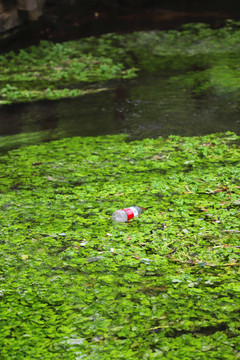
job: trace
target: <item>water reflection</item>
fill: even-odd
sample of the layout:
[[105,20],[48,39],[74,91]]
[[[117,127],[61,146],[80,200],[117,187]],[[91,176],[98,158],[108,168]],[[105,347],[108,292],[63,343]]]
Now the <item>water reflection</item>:
[[67,99],[56,101],[44,101],[26,104],[19,104],[0,107],[0,148],[14,147],[24,144],[36,143],[40,141],[46,141],[63,137],[80,136],[94,136],[107,134],[128,133],[133,138],[138,138],[164,136],[175,134],[187,136],[202,135],[209,133],[232,131],[240,134],[240,122],[239,101],[230,94],[226,95],[207,94],[199,96],[194,95],[191,91],[180,84],[169,82],[169,77],[161,74],[149,76],[143,76],[137,79],[112,83],[109,90],[72,99]]

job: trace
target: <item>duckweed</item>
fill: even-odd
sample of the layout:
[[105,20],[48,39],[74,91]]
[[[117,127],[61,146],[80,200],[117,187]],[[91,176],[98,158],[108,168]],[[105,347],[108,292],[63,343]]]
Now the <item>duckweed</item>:
[[[239,269],[240,250],[239,207],[240,172],[239,137],[232,133],[189,138],[174,136],[130,142],[126,136],[78,137],[15,149],[1,157],[0,192],[1,221],[0,238],[0,274],[1,317],[0,350],[2,359],[189,359],[236,359],[240,357],[240,324],[239,320],[240,300]],[[125,224],[112,224],[111,215],[114,210],[136,204],[145,208],[144,215]]]

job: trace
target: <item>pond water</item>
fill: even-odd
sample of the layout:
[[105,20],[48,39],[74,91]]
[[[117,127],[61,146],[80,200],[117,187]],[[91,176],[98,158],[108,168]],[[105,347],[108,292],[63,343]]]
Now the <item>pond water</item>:
[[195,95],[192,91],[176,83],[169,83],[169,76],[159,73],[150,75],[143,75],[135,79],[110,82],[103,86],[108,89],[97,93],[76,98],[63,99],[56,101],[42,101],[2,106],[0,108],[0,149],[4,150],[20,146],[24,144],[33,144],[43,141],[47,141],[64,137],[81,136],[92,136],[125,133],[129,134],[131,139],[140,139],[146,137],[154,138],[160,136],[166,137],[171,134],[186,136],[193,136],[219,132],[232,131],[240,134],[240,104],[232,94],[219,94],[209,93],[199,96]]

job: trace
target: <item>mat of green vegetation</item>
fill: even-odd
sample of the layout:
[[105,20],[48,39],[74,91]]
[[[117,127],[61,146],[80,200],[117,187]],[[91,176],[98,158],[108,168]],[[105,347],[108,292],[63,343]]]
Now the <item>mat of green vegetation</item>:
[[[170,71],[169,81],[182,87],[190,88],[197,93],[211,91],[223,93],[239,91],[240,83],[239,69],[240,31],[240,23],[229,20],[224,27],[217,29],[211,29],[207,24],[186,24],[180,30],[137,32],[130,34],[110,34],[57,44],[47,41],[42,41],[39,45],[20,50],[17,54],[13,52],[0,56],[0,104],[23,101],[31,101],[41,99],[56,99],[66,97],[73,97],[105,89],[103,81],[121,78],[121,79],[132,78],[142,71],[148,72],[161,71]],[[89,85],[94,82],[101,82],[95,88]]]
[[[64,139],[36,146],[22,147],[1,157],[0,192],[0,298],[0,316],[1,320],[0,343],[0,359],[100,359],[185,359],[240,359],[240,285],[239,281],[240,267],[239,210],[240,169],[239,136],[232,133],[190,138],[172,137],[128,142],[126,136],[111,136]],[[111,217],[113,210],[138,204],[146,209],[142,216],[123,224],[112,224]]]

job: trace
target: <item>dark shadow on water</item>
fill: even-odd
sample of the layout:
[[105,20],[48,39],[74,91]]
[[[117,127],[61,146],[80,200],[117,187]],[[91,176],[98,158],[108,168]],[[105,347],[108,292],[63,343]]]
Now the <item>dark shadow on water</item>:
[[17,147],[26,144],[34,144],[64,137],[81,136],[93,136],[124,133],[129,134],[131,139],[139,139],[147,137],[154,138],[160,136],[166,137],[172,134],[187,136],[205,135],[211,133],[233,131],[240,135],[240,102],[230,95],[216,95],[211,94],[199,96],[194,95],[191,91],[180,87],[169,86],[167,77],[153,75],[144,76],[133,80],[111,82],[108,90],[93,94],[71,99],[64,99],[56,101],[42,101],[4,106],[0,107],[0,150]]
[[12,50],[17,51],[32,45],[37,45],[42,40],[46,40],[56,42],[60,42],[79,39],[84,37],[95,36],[112,32],[125,33],[136,31],[179,29],[183,24],[193,22],[200,22],[208,24],[215,28],[222,27],[225,23],[226,19],[239,19],[240,15],[240,5],[228,3],[225,7],[213,5],[206,1],[204,5],[200,0],[198,2],[184,1],[180,2],[172,1],[161,2],[157,6],[157,1],[151,5],[146,1],[144,6],[136,6],[133,1],[132,6],[118,6],[116,1],[107,1],[108,6],[92,6],[86,2],[86,8],[83,2],[75,2],[76,6],[63,5],[61,7],[58,1],[51,5],[46,6],[42,17],[36,22],[30,22],[24,23],[21,27],[12,29],[6,37],[0,38],[0,53],[5,53]]

